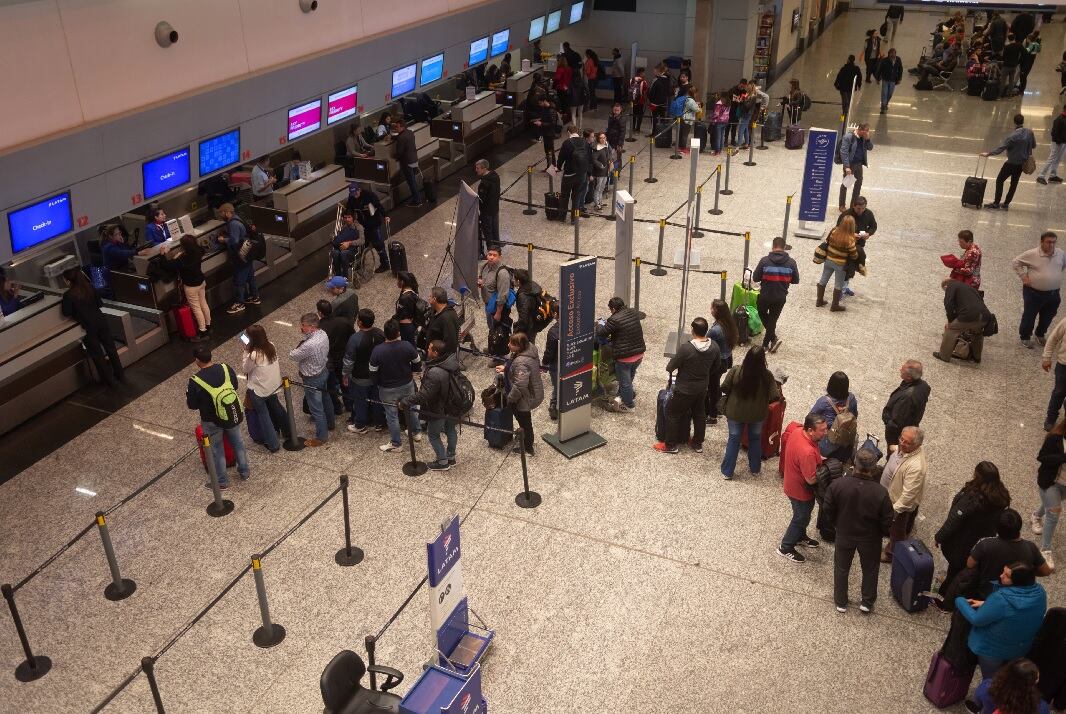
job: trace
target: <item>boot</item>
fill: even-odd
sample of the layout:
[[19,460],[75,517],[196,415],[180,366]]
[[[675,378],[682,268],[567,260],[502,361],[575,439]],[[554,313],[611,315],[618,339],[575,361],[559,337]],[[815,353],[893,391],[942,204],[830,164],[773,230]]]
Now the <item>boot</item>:
[[840,302],[842,295],[842,291],[834,289],[833,294],[833,298],[831,307],[831,311],[845,311],[846,309]]
[[824,300],[826,286],[821,284],[817,284],[817,294],[816,307],[822,307],[828,303]]

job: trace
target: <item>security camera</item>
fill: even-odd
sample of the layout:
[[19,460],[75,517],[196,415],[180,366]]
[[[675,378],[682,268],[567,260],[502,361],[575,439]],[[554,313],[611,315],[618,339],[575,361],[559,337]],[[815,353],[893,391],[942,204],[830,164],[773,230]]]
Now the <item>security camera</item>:
[[157,43],[161,48],[166,48],[178,41],[179,35],[167,21],[162,21],[157,24],[154,34]]
[[305,13],[309,13],[317,10],[319,5],[318,0],[299,0],[299,5],[301,10]]

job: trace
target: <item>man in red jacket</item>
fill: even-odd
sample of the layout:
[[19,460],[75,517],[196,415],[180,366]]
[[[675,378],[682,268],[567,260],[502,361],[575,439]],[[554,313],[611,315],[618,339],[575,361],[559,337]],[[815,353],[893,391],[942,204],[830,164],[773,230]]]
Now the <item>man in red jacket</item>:
[[807,536],[806,529],[810,522],[815,502],[814,486],[817,468],[823,461],[818,444],[828,431],[825,419],[817,413],[809,413],[801,426],[798,422],[791,422],[781,437],[781,455],[779,463],[783,478],[784,492],[791,502],[792,518],[776,554],[795,563],[803,563],[807,558],[796,550],[797,545],[807,548],[819,548],[819,542]]

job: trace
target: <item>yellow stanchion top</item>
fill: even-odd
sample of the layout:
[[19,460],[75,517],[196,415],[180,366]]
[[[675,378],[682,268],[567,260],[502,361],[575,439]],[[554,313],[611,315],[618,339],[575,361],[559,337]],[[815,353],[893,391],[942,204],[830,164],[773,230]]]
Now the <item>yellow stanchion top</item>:
[[104,526],[106,523],[104,514],[101,513],[96,516],[96,524],[99,526]]
[[253,570],[261,570],[261,560],[256,557],[252,557],[251,561]]
[[660,218],[659,220],[659,224],[660,228],[664,228],[666,223],[666,219],[664,218]]
[[721,279],[723,283],[727,281],[727,271],[723,270],[721,274]]

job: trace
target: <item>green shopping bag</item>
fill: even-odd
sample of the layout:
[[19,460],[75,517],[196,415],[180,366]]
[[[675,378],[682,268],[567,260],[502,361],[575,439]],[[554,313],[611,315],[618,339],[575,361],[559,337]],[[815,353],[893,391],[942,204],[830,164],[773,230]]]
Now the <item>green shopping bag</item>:
[[[751,269],[745,269],[742,281],[733,285],[732,293],[730,303],[730,310],[735,311],[738,306],[742,305],[756,307],[759,294],[759,290],[752,288]],[[757,313],[755,318],[758,320]]]
[[748,314],[749,335],[753,336],[762,333],[764,329],[764,326],[759,316],[757,308],[753,305],[746,305],[745,308]]

